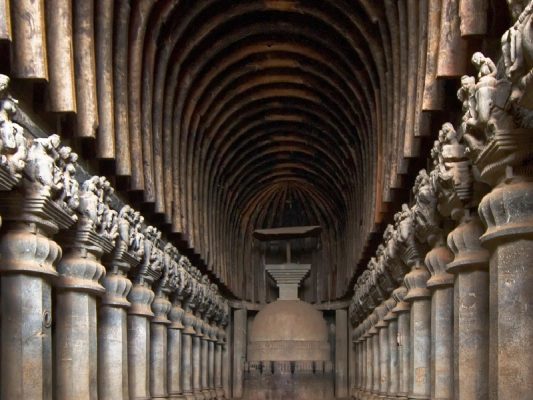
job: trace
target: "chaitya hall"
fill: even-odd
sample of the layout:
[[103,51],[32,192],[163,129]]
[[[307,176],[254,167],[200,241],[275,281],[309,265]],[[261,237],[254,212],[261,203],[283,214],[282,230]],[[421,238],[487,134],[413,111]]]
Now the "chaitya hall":
[[533,0],[0,0],[0,400],[285,400],[533,400]]

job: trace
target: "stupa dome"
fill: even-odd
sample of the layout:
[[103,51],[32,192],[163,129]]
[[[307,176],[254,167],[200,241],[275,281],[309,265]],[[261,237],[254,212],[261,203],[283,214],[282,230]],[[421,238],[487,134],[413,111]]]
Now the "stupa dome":
[[278,300],[268,305],[257,314],[253,322],[250,332],[250,342],[248,350],[248,361],[329,361],[328,331],[326,323],[321,313],[308,303],[298,300]]

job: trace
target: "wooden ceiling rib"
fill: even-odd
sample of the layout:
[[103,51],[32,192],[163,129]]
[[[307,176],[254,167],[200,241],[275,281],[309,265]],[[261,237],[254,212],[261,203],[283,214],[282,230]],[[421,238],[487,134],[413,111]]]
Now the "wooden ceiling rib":
[[[373,69],[369,67],[370,52],[348,25],[354,20],[364,26],[356,12],[347,13],[331,5],[319,7],[306,1],[291,10],[276,8],[276,2],[245,2],[225,8],[219,2],[198,2],[178,8],[188,14],[179,14],[179,22],[171,16],[162,32],[169,38],[158,38],[161,44],[157,57],[156,87],[164,89],[155,93],[155,104],[168,104],[154,109],[153,120],[167,121],[161,135],[159,121],[154,126],[154,137],[161,143],[172,143],[172,154],[178,154],[179,166],[172,169],[175,175],[166,182],[176,180],[181,182],[174,190],[174,198],[183,198],[183,202],[162,201],[155,207],[164,213],[166,204],[174,204],[173,223],[175,230],[185,233],[191,245],[212,267],[241,259],[238,251],[244,251],[246,236],[258,223],[273,223],[267,220],[259,221],[253,215],[264,208],[281,207],[283,202],[275,194],[266,199],[256,194],[291,181],[295,178],[312,185],[315,191],[329,194],[318,201],[317,193],[306,193],[306,203],[316,202],[313,208],[324,208],[328,218],[320,222],[330,225],[347,213],[349,202],[355,198],[355,186],[369,184],[356,173],[356,160],[368,160],[368,145],[362,134],[371,130],[372,94],[364,83],[375,80]],[[272,136],[288,133],[301,139],[296,141],[271,140]],[[254,210],[251,216],[243,217],[243,207]],[[359,34],[372,40],[367,31]],[[161,117],[166,112],[173,112],[171,117]],[[163,72],[167,74],[165,79],[158,78]],[[269,212],[275,216],[276,208]],[[335,17],[343,20],[335,23]]]
[[[62,0],[54,2],[59,9],[28,0],[5,0],[0,3],[0,16],[11,8],[11,15],[0,21],[0,40],[10,48],[10,62],[1,68],[15,78],[44,82],[48,102],[45,110],[75,117],[74,135],[81,140],[93,140],[97,159],[115,161],[109,178],[118,177],[162,220],[162,230],[181,239],[204,266],[237,297],[258,301],[266,289],[250,283],[261,281],[251,233],[256,229],[278,227],[293,223],[321,226],[322,253],[316,276],[316,301],[332,300],[347,295],[358,265],[365,260],[368,243],[387,214],[394,190],[402,188],[410,159],[418,157],[424,136],[429,134],[430,114],[422,112],[444,108],[444,85],[436,76],[437,66],[446,71],[446,78],[461,76],[468,55],[456,23],[442,8],[458,1],[435,2],[428,0],[127,0]],[[45,21],[46,28],[29,37],[22,34],[31,23],[19,15],[31,15],[34,21]],[[452,51],[461,62],[446,68]],[[498,8],[506,0],[479,0]],[[453,43],[446,43],[446,35],[455,38]]]

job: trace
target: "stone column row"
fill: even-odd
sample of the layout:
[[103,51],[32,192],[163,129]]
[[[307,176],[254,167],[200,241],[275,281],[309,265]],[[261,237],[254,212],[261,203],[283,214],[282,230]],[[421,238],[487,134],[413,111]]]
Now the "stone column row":
[[[533,52],[528,45],[533,39],[530,27],[533,16],[533,3],[529,3],[502,39],[503,62],[499,66],[479,52],[471,57],[478,72],[477,77],[463,76],[458,94],[463,106],[462,125],[457,129],[450,123],[443,124],[430,155],[433,166],[429,172],[421,171],[415,181],[411,206],[404,205],[384,234],[385,245],[378,248],[377,263],[372,260],[357,281],[351,312],[354,336],[356,370],[353,397],[357,399],[393,398],[418,399],[515,400],[527,398],[533,390],[533,357],[529,349],[533,343],[533,269],[529,268],[533,250],[533,124],[529,116],[533,103],[530,93],[533,88],[530,67],[525,60],[532,58]],[[399,287],[393,291],[385,283],[390,277]],[[383,318],[383,306],[389,310]]]
[[[111,207],[113,190],[106,178],[94,176],[78,181],[77,155],[68,147],[62,146],[57,135],[35,139],[25,137],[23,128],[12,121],[17,103],[7,93],[8,78],[0,74],[0,213],[3,223],[0,241],[0,308],[0,366],[1,370],[0,399],[117,400],[168,398],[181,398],[190,384],[188,377],[191,372],[202,377],[194,398],[209,399],[224,398],[222,390],[224,331],[228,318],[228,306],[218,294],[217,288],[170,244],[164,244],[157,229],[145,226],[141,215],[126,205],[118,212]],[[197,371],[187,370],[186,353],[193,350],[182,337],[182,331],[201,339],[201,357],[195,356]],[[182,324],[186,312],[181,307],[185,301],[196,314],[189,330]]]
[[[135,243],[135,233],[129,225],[136,220],[135,213],[123,210],[114,225],[124,236],[116,240],[90,217],[99,214],[93,206],[103,205],[96,198],[101,186],[84,185],[79,201],[81,206],[90,205],[77,220],[47,200],[34,212],[23,211],[29,202],[19,193],[2,194],[2,214],[6,222],[0,244],[3,256],[1,301],[2,307],[2,370],[7,373],[2,377],[1,398],[115,400],[170,398],[180,398],[190,386],[188,377],[193,374],[193,399],[209,399],[222,398],[222,358],[224,315],[221,306],[215,306],[216,292],[213,285],[197,284],[175,258],[167,256],[176,250],[169,246],[162,250],[157,244],[160,239],[155,230],[147,229],[137,250],[126,243]],[[210,304],[205,313],[194,317],[194,329],[187,331],[198,342],[191,348],[182,337],[182,298],[187,294],[201,304]],[[65,234],[57,235],[62,247],[47,237],[57,226],[41,218],[42,211],[55,212],[54,221],[64,223]],[[187,359],[183,354],[190,350],[194,361],[186,372]],[[51,333],[53,311],[57,314],[53,338]],[[55,307],[52,311],[52,288],[56,294]],[[134,283],[126,276],[131,268]],[[48,276],[55,277],[52,285]]]

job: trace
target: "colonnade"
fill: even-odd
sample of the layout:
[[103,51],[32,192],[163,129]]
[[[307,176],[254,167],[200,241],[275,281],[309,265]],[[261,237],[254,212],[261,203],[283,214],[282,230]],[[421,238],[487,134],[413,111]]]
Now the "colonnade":
[[530,2],[514,26],[502,36],[502,61],[499,66],[479,52],[471,56],[478,73],[477,77],[463,76],[457,97],[463,102],[463,115],[460,126],[444,123],[431,152],[432,167],[419,173],[414,184],[412,202],[395,215],[395,224],[388,226],[375,255],[357,281],[350,311],[353,333],[355,380],[352,386],[352,397],[358,399],[483,399],[517,400],[530,398],[533,391],[533,355],[529,350],[533,344],[533,269],[531,265],[533,254],[533,129],[529,120],[533,106],[531,99],[531,51],[529,47],[533,6]]
[[113,190],[106,178],[98,176],[82,178],[77,167],[77,155],[54,134],[45,138],[32,138],[12,119],[17,111],[17,102],[8,95],[9,77],[0,74],[0,213],[2,225],[0,236],[0,297],[1,369],[0,398],[34,400],[48,399],[65,400],[127,400],[180,398],[195,399],[223,399],[224,393],[222,383],[225,331],[229,316],[229,305],[219,294],[217,287],[170,243],[165,243],[157,229],[146,225],[141,214],[126,204],[115,210],[112,205]]

